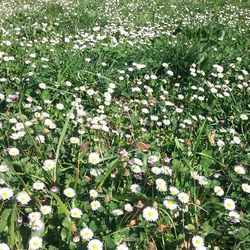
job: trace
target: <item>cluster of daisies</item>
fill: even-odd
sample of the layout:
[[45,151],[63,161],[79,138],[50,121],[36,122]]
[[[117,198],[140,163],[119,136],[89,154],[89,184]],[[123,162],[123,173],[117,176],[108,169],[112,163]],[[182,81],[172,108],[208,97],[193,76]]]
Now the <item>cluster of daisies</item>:
[[[249,216],[247,211],[250,188],[246,156],[248,149],[249,106],[248,99],[250,88],[248,61],[244,54],[234,55],[227,59],[223,44],[226,36],[233,46],[239,46],[238,39],[246,35],[250,11],[228,3],[216,13],[218,26],[226,28],[208,49],[197,58],[187,52],[188,61],[186,65],[173,54],[167,54],[162,48],[169,48],[178,54],[178,48],[196,48],[196,42],[190,38],[180,45],[182,32],[190,29],[207,31],[215,14],[210,8],[213,1],[205,0],[203,8],[195,8],[197,3],[181,4],[172,1],[130,0],[126,5],[116,0],[99,3],[89,0],[84,1],[66,0],[49,0],[25,1],[2,0],[0,4],[0,128],[1,132],[0,159],[0,219],[3,223],[0,234],[0,250],[13,249],[13,243],[8,242],[9,218],[2,218],[4,211],[17,210],[17,218],[13,225],[25,229],[26,248],[30,250],[48,249],[51,229],[56,230],[62,243],[70,242],[77,248],[81,246],[89,250],[100,250],[108,248],[107,237],[114,239],[112,249],[121,250],[134,249],[143,240],[143,245],[149,237],[139,230],[141,226],[149,231],[157,245],[161,245],[157,239],[181,234],[185,231],[185,237],[196,250],[211,249],[216,242],[202,226],[203,214],[213,214],[213,224],[224,231],[222,243],[237,236],[238,230],[244,228]],[[67,240],[63,239],[66,220],[73,222]],[[59,11],[54,16],[50,13],[56,5]],[[134,50],[138,53],[136,59],[129,56]],[[164,224],[166,231],[155,230]],[[204,158],[214,161],[209,166]],[[165,213],[171,222],[167,225]],[[212,151],[208,156],[203,150]],[[195,230],[188,230],[190,223]],[[228,228],[234,230],[234,234],[228,232]],[[204,68],[203,61],[209,59]],[[219,213],[214,215],[215,206]],[[146,54],[141,60],[140,53]],[[150,60],[146,59],[149,51]]]

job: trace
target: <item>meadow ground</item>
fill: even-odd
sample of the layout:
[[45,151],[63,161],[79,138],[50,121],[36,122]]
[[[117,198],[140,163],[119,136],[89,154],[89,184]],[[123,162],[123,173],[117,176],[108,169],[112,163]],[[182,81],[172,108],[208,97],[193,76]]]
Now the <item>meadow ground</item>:
[[142,0],[1,0],[0,5],[0,207],[0,250],[17,249],[29,250],[42,249],[52,250],[83,249],[93,250],[108,249],[168,250],[179,249],[250,250],[250,188],[249,161],[250,157],[249,134],[250,83],[249,78],[249,43],[250,3],[242,0]]

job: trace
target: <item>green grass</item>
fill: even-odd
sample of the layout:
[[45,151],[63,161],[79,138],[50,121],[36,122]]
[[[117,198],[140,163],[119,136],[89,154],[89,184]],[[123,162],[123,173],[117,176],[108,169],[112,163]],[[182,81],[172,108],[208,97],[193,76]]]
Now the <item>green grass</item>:
[[[249,176],[249,56],[249,3],[245,1],[214,1],[210,0],[196,1],[131,0],[117,1],[64,0],[48,1],[4,1],[0,2],[0,125],[0,249],[9,249],[1,245],[6,243],[10,249],[37,249],[31,244],[35,236],[43,240],[40,249],[93,249],[90,239],[85,240],[80,231],[88,226],[104,249],[130,249],[195,249],[194,236],[201,236],[207,249],[250,249]],[[40,212],[44,205],[52,207],[49,214],[42,213],[37,226],[31,220],[31,212]],[[158,219],[150,221],[144,215],[147,207],[152,207],[158,211]],[[230,212],[224,201],[229,198],[235,202],[236,219],[229,216]],[[177,194],[171,193],[170,187],[175,187],[190,198],[186,205]],[[31,198],[27,203],[20,201],[18,194],[24,190]],[[44,161],[53,159],[56,167],[47,172]],[[164,201],[170,197],[176,204],[176,209],[171,210]],[[72,216],[72,208],[78,208],[83,212],[79,219]],[[90,203],[96,199],[102,204],[98,210],[94,210]],[[100,159],[96,165],[89,157],[95,151]],[[75,196],[67,197],[64,193],[70,186],[75,192]],[[40,191],[33,185],[38,181],[45,184]],[[139,184],[140,192],[133,192],[132,184]],[[219,196],[213,189],[219,185],[223,191]],[[165,181],[166,190],[161,190],[158,181]],[[98,192],[98,197],[93,197],[88,193],[93,189]],[[11,147],[20,151],[16,156],[11,153]],[[80,140],[75,145],[69,141],[75,137]],[[152,156],[158,159],[152,164]],[[138,70],[138,64],[145,64]],[[5,187],[9,196],[4,195]],[[173,159],[166,162],[166,157]]]

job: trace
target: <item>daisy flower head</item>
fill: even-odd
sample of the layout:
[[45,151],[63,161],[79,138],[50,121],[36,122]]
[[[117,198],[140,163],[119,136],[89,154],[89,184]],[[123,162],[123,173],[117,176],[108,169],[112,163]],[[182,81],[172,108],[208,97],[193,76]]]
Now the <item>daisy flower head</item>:
[[112,214],[115,216],[119,216],[123,214],[124,214],[123,210],[120,209],[116,209],[112,211]]
[[70,214],[72,218],[80,218],[82,215],[82,211],[78,208],[74,208],[70,210]]
[[0,243],[0,250],[10,250],[9,246],[8,245],[4,243]]
[[157,178],[155,182],[156,184],[156,189],[161,192],[163,192],[167,191],[167,186],[165,180],[164,180],[160,178],[158,180]]
[[44,229],[44,224],[42,220],[41,219],[37,219],[33,221],[30,221],[29,226],[33,231],[40,231]]
[[153,164],[158,163],[156,162],[160,159],[156,156],[154,155],[150,156],[149,155],[148,162],[148,163]]
[[214,189],[214,193],[218,196],[223,196],[224,194],[224,190],[219,186],[215,186]]
[[45,186],[45,184],[43,182],[39,181],[33,183],[33,188],[36,190],[43,190]]
[[176,203],[172,197],[167,197],[163,202],[164,206],[170,210],[176,210],[178,207],[177,203]]
[[183,192],[182,192],[178,194],[178,198],[181,202],[185,204],[189,202],[189,198],[190,199],[188,194]]
[[63,193],[65,193],[63,194],[69,198],[71,198],[75,196],[76,194],[74,190],[75,189],[69,188],[65,188],[67,189],[64,189]]
[[137,184],[132,184],[130,187],[131,192],[133,193],[137,193],[141,192],[141,187]]
[[33,237],[29,240],[29,250],[36,250],[41,248],[42,246],[42,238],[35,236]]
[[193,179],[197,180],[199,176],[198,172],[196,171],[192,171],[190,174]]
[[8,171],[9,169],[7,165],[5,164],[7,163],[1,163],[0,166],[0,172],[4,173]]
[[71,144],[79,144],[80,142],[79,138],[75,137],[71,137],[69,140]]
[[142,173],[142,168],[138,165],[131,165],[131,170],[132,172],[137,174]]
[[130,212],[134,211],[133,210],[133,208],[131,204],[129,203],[127,203],[127,205],[126,203],[124,207],[125,211]]
[[116,249],[117,250],[129,250],[129,249],[126,243],[124,242],[120,244],[119,244]]
[[208,182],[207,178],[203,176],[199,176],[198,179],[199,184],[203,186],[207,184],[208,184]]
[[56,106],[57,109],[59,110],[63,110],[64,109],[64,105],[62,103],[58,103]]
[[204,250],[208,249],[204,246],[198,246],[200,247],[196,247],[195,250]]
[[241,186],[243,191],[247,193],[250,193],[250,185],[246,183],[243,183]]
[[12,189],[8,188],[4,187],[6,188],[0,188],[0,200],[8,200],[13,196],[13,192]]
[[151,170],[151,172],[157,175],[160,175],[158,174],[162,173],[162,169],[158,167],[152,167]]
[[244,120],[248,120],[248,116],[245,114],[241,114],[240,117],[240,119]]
[[148,221],[156,221],[158,218],[158,212],[155,208],[151,207],[146,207],[143,211],[143,217]]
[[101,207],[101,203],[99,201],[95,200],[91,202],[91,208],[93,211],[97,210]]
[[99,154],[95,152],[93,152],[89,154],[88,158],[88,162],[94,165],[98,165],[96,164],[100,163],[101,160]]
[[40,211],[43,215],[47,215],[47,214],[51,213],[52,209],[51,206],[45,205],[40,207]]
[[173,170],[168,166],[163,166],[159,169],[161,169],[161,173],[162,173],[168,176],[172,176]]
[[45,143],[45,137],[42,135],[38,135],[35,137],[35,141],[36,140],[41,143]]
[[93,198],[97,198],[98,196],[98,192],[96,190],[92,189],[89,191],[89,194],[92,199]]
[[29,213],[28,217],[31,222],[32,222],[41,218],[41,216],[40,212],[33,212]]
[[228,219],[234,223],[236,223],[240,222],[241,219],[240,214],[235,211],[230,211],[228,215]]
[[92,239],[94,235],[92,230],[91,229],[86,227],[86,228],[81,229],[80,234],[80,235],[84,241],[88,241]]
[[16,197],[17,201],[23,205],[27,205],[31,199],[31,198],[28,193],[27,193],[24,191],[20,192],[19,192]]
[[246,173],[246,171],[244,167],[240,164],[236,165],[233,167],[235,172],[241,175],[247,174]]
[[232,199],[228,198],[224,200],[224,205],[225,209],[232,211],[235,209],[235,203]]
[[56,165],[55,161],[50,159],[46,160],[45,160],[43,164],[43,168],[45,171],[49,171],[55,169]]
[[18,151],[20,150],[14,147],[11,148],[9,148],[8,151],[9,155],[14,156],[18,156],[20,152]]
[[102,250],[103,248],[103,244],[100,240],[95,239],[91,240],[88,244],[87,247],[88,250]]
[[194,237],[193,235],[192,242],[193,246],[196,248],[204,246],[204,241],[202,237],[197,235],[195,235]]
[[143,162],[138,158],[134,158],[130,161],[128,162],[132,165],[134,165],[143,166]]
[[174,196],[179,194],[179,190],[175,187],[171,186],[169,189],[169,190],[172,196],[173,195]]

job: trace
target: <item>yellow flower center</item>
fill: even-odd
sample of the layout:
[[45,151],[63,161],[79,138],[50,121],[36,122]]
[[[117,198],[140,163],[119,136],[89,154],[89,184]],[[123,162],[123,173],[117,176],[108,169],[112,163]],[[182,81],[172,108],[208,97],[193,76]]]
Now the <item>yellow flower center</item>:
[[7,192],[3,192],[2,195],[3,198],[5,198],[9,195],[8,194]]
[[153,216],[153,212],[149,211],[148,214],[149,217]]

